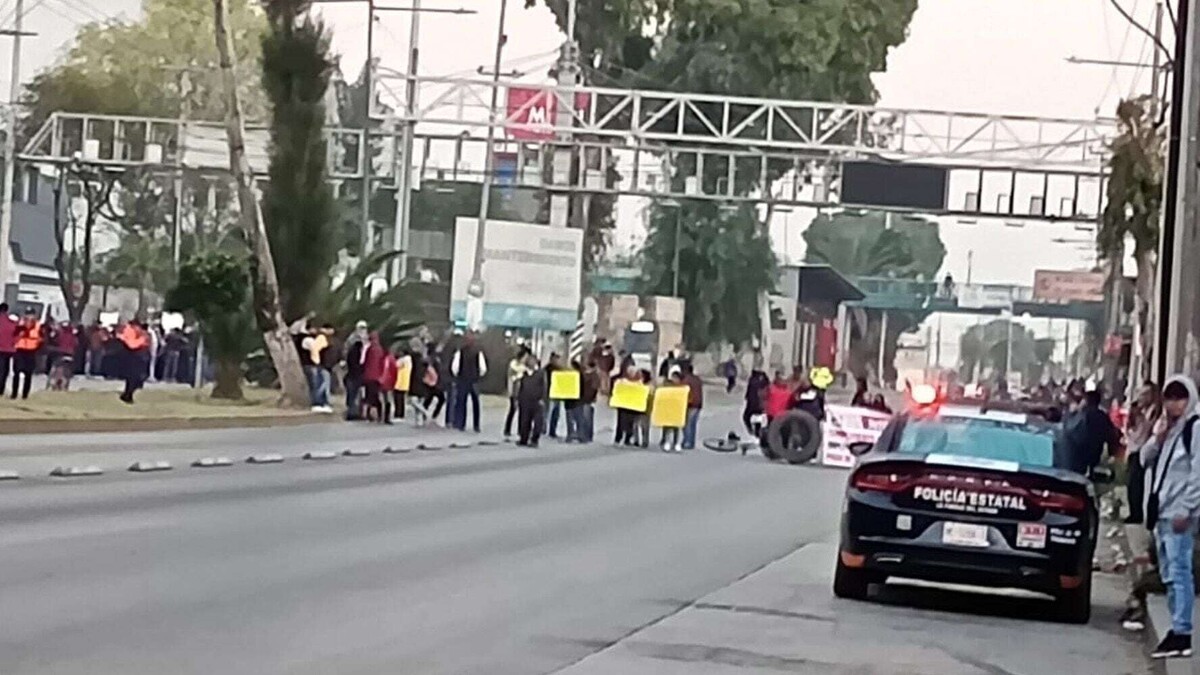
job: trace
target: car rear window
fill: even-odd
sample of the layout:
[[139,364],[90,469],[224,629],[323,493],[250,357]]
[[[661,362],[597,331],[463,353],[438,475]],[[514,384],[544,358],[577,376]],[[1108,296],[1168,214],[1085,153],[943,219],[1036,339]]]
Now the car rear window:
[[989,419],[939,417],[935,418],[910,418],[904,426],[897,448],[899,452],[944,454],[1014,462],[1030,466],[1054,466],[1054,438],[1052,430],[1015,422]]

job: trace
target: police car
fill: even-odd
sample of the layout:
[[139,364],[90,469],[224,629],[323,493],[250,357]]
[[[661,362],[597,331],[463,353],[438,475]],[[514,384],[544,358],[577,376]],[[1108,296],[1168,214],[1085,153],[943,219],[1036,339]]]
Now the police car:
[[853,444],[850,450],[860,458],[848,479],[843,507],[840,542],[833,587],[838,598],[866,599],[870,584],[896,577],[985,586],[1027,589],[1052,595],[1062,620],[1085,624],[1090,618],[1091,567],[1098,523],[1094,486],[1087,477],[1053,466],[1059,428],[1038,416],[1019,411],[1004,411],[942,401],[931,387],[914,389],[911,409],[894,417],[875,444]]

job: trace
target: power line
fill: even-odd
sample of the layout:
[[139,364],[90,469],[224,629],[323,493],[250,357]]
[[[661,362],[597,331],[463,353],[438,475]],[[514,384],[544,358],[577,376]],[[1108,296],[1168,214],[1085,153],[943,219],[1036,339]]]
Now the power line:
[[1151,30],[1144,26],[1139,22],[1126,10],[1121,6],[1118,0],[1109,0],[1110,5],[1134,28],[1138,30],[1148,37],[1163,53],[1169,57],[1173,57],[1173,52],[1166,47],[1154,34]]
[[93,4],[85,0],[58,0],[59,4],[72,8],[88,18],[89,21],[93,21],[102,22],[110,18]]

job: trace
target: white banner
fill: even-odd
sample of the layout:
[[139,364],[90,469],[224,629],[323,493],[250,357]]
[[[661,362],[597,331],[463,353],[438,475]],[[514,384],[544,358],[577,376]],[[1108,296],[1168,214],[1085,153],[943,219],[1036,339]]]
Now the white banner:
[[875,443],[891,418],[890,414],[870,409],[840,405],[825,405],[826,418],[823,423],[823,444],[821,461],[823,465],[845,468],[853,468],[856,459],[849,451],[849,444],[856,442]]
[[[580,295],[583,237],[583,230],[488,219],[484,236],[483,273],[485,307],[483,321],[490,326],[517,328],[537,328],[567,332],[573,330],[577,322]],[[451,284],[451,320],[460,320],[466,317],[467,290],[472,276],[476,244],[477,218],[460,216],[456,221],[455,242]]]

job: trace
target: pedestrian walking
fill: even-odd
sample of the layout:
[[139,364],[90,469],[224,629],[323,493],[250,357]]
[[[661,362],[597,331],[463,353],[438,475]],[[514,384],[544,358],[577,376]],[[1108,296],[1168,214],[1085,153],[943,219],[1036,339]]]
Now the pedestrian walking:
[[0,306],[0,397],[7,388],[7,382],[14,365],[18,326],[18,320],[11,315],[8,303],[2,302]]
[[515,354],[508,364],[506,375],[506,389],[509,401],[503,429],[503,435],[506,439],[511,437],[512,427],[518,411],[518,405],[517,394],[520,383],[526,372],[525,360],[529,353],[527,348],[522,345],[517,350]]
[[487,364],[485,356],[476,343],[475,332],[469,332],[464,337],[463,343],[454,354],[450,367],[454,385],[454,427],[461,431],[465,430],[467,414],[466,403],[470,400],[473,426],[473,431],[480,433],[480,402],[478,388],[478,382],[487,374]]
[[736,382],[738,373],[738,369],[736,357],[732,357],[722,364],[722,373],[726,381],[726,394],[731,393],[736,386]]
[[549,372],[544,368],[539,368],[535,358],[531,354],[527,354],[524,361],[524,372],[517,388],[518,418],[518,446],[538,447],[543,422],[545,401],[549,394]]
[[1197,515],[1200,510],[1200,435],[1196,431],[1198,397],[1195,383],[1187,376],[1177,375],[1168,379],[1163,389],[1163,415],[1155,425],[1152,436],[1139,451],[1143,465],[1148,469],[1150,480],[1145,508],[1146,522],[1155,535],[1161,576],[1167,592],[1168,607],[1171,615],[1171,628],[1152,653],[1153,658],[1191,657],[1192,651],[1193,609],[1195,598],[1193,555]]
[[1059,450],[1065,450],[1066,456],[1056,458],[1056,466],[1089,476],[1092,469],[1100,463],[1106,447],[1110,456],[1114,456],[1120,445],[1120,433],[1112,422],[1109,416],[1101,407],[1102,394],[1098,389],[1094,388],[1084,392],[1080,405],[1064,419],[1064,443],[1060,445]]
[[681,364],[681,383],[689,388],[687,415],[683,433],[682,446],[684,450],[691,450],[695,448],[698,423],[704,400],[703,381],[695,374],[693,365],[690,361],[686,361]]
[[442,370],[438,354],[430,349],[422,363],[420,380],[422,391],[422,417],[418,421],[418,426],[423,426],[426,422],[433,421],[435,424],[447,401],[443,388],[441,374]]
[[17,326],[15,345],[14,365],[11,398],[16,400],[19,396],[23,399],[27,399],[30,393],[33,375],[36,368],[37,355],[43,344],[45,336],[43,327],[36,314],[35,310],[28,308]]
[[121,377],[124,381],[124,388],[119,397],[122,402],[133,405],[135,392],[142,388],[147,376],[149,365],[149,353],[150,339],[146,330],[136,318],[131,320],[118,330],[117,339],[122,350],[121,359]]
[[[553,401],[556,403],[560,403],[566,420],[566,434],[564,440],[568,443],[580,442],[579,432],[580,428],[580,419],[581,401],[579,397]],[[573,371],[579,374],[580,388],[582,390],[582,368],[577,360],[571,362],[566,371]]]

